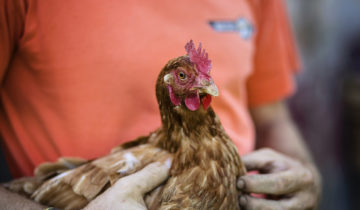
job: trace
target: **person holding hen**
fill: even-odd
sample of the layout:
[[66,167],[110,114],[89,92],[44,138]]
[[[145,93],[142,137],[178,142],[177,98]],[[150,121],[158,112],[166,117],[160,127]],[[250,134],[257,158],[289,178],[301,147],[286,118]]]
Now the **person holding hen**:
[[[75,1],[1,0],[0,5],[0,54],[1,100],[0,129],[4,152],[14,177],[30,176],[37,165],[45,161],[53,161],[62,156],[78,156],[89,159],[105,155],[112,147],[141,135],[145,135],[159,126],[161,121],[153,90],[159,70],[168,59],[182,54],[183,45],[188,39],[200,40],[211,54],[213,65],[213,77],[220,89],[219,97],[213,100],[212,104],[226,131],[234,141],[248,171],[256,170],[261,173],[243,176],[237,180],[237,186],[243,194],[239,199],[239,204],[245,209],[316,209],[321,187],[321,179],[301,136],[290,118],[284,101],[294,90],[292,75],[298,67],[298,62],[282,1],[278,0],[260,1],[236,1],[206,2],[194,1],[162,2],[105,1],[87,0]],[[167,178],[168,165],[150,165],[139,172],[127,177],[126,188],[119,190],[120,182],[90,203],[86,208],[91,209],[139,209],[144,208],[142,198],[144,194],[154,188]],[[0,188],[0,206],[10,209],[40,209],[44,207]],[[255,197],[248,193],[266,194],[266,197]]]

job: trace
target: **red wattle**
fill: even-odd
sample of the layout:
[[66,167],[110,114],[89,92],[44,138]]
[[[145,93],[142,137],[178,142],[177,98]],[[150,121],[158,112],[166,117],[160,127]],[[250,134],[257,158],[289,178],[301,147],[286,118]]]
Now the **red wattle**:
[[201,98],[201,101],[204,109],[206,110],[210,105],[212,99],[211,95],[207,94]]
[[185,100],[185,104],[188,109],[192,111],[193,111],[197,110],[200,106],[200,100],[199,93],[197,92],[192,94],[191,94],[187,96],[186,96]]

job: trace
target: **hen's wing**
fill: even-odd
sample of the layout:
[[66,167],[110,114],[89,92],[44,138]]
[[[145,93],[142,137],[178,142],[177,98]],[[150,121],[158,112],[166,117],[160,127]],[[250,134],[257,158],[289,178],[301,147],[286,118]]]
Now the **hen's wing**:
[[[151,162],[164,160],[168,158],[169,154],[165,151],[161,150],[149,142],[148,137],[141,137],[133,141],[122,145],[113,149],[109,155],[90,161],[82,161],[78,159],[72,159],[60,158],[58,162],[54,163],[46,163],[39,166],[35,171],[36,176],[20,179],[7,184],[8,189],[27,195],[36,201],[41,203],[63,209],[78,209],[82,208],[98,195],[104,191],[122,177],[133,173],[141,169]],[[150,139],[156,139],[159,137],[154,132],[150,137]]]
[[[81,158],[75,157],[61,157],[55,162],[46,162],[41,164],[35,169],[33,177],[24,177],[17,179],[11,181],[3,184],[6,188],[12,191],[23,195],[29,197],[46,181],[51,178],[68,170],[76,168],[90,161]],[[149,138],[148,136],[142,136],[134,140],[123,144],[116,147],[111,150],[111,153],[113,153],[136,146],[147,143]]]
[[40,186],[32,195],[33,199],[38,202],[63,209],[78,209],[84,207],[87,203],[93,199],[99,194],[105,190],[122,177],[133,173],[141,169],[148,164],[158,160],[167,155],[167,152],[148,144],[139,146],[109,154],[109,155],[95,160],[89,163],[83,165],[75,169],[64,172],[50,179]]
[[80,158],[72,157],[61,157],[55,163],[47,162],[43,163],[36,168],[33,177],[26,177],[20,178],[4,184],[5,187],[14,192],[16,192],[25,196],[30,197],[35,190],[48,179],[49,179],[61,173],[70,169],[73,169],[79,166],[88,162],[88,161]]

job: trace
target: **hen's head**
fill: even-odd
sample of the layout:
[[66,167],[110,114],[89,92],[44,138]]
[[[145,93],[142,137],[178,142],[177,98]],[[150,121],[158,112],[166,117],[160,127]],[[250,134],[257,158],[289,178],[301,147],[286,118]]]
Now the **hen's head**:
[[161,73],[158,81],[159,85],[166,86],[166,90],[168,91],[167,97],[169,97],[171,102],[174,106],[178,106],[185,105],[186,108],[192,111],[198,110],[202,105],[205,110],[208,108],[211,102],[211,96],[218,96],[218,90],[210,75],[211,62],[208,58],[208,54],[203,50],[201,48],[201,43],[197,50],[192,40],[184,46],[188,55],[176,58],[169,61]]

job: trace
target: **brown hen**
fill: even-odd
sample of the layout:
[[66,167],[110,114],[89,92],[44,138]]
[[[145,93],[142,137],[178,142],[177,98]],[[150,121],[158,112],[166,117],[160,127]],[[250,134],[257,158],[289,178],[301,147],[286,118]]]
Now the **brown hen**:
[[173,157],[169,178],[164,184],[153,191],[145,200],[149,209],[215,209],[234,210],[239,209],[238,200],[239,193],[236,188],[236,178],[247,173],[238,154],[237,149],[224,130],[219,120],[210,105],[212,96],[217,96],[218,91],[210,75],[211,63],[201,45],[197,50],[191,40],[186,46],[187,55],[170,60],[162,70],[157,80],[156,87],[156,94],[160,110],[162,122],[162,127],[150,134],[116,148],[108,155],[92,161],[83,162],[78,160],[61,159],[58,163],[41,165],[35,172],[35,177],[16,180],[8,184],[8,188],[26,195],[38,202],[63,209],[80,209],[108,188],[120,178],[135,172],[152,162],[159,161],[166,161],[170,153]]

